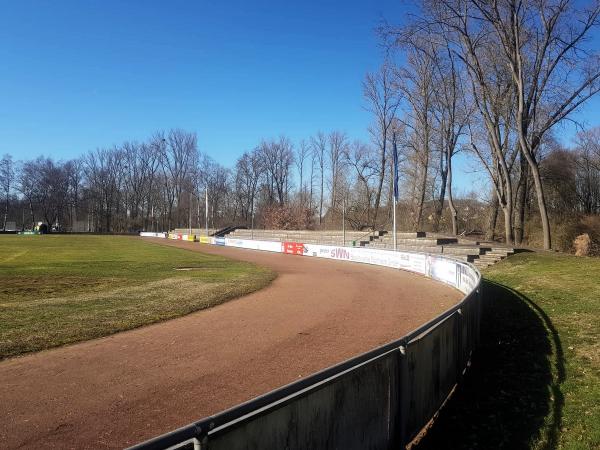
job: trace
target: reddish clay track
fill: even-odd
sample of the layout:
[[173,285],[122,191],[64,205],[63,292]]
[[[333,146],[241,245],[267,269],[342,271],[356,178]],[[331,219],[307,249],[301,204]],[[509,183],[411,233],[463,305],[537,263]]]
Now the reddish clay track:
[[0,448],[120,448],[141,441],[217,412],[399,337],[451,306],[462,296],[459,292],[422,277],[405,272],[366,265],[189,243],[157,241],[161,243],[253,262],[273,268],[280,275],[269,287],[248,296],[188,316],[99,339],[0,362]]

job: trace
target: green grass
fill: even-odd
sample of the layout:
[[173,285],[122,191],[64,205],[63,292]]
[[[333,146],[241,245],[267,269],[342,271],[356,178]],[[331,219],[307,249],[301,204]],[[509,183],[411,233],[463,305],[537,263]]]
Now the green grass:
[[600,449],[600,258],[577,258],[569,255],[545,253],[539,254],[528,253],[514,256],[492,267],[485,272],[481,346],[474,355],[472,367],[430,431],[416,448],[429,448]]
[[[28,236],[0,235],[0,359],[102,336],[179,316],[218,304],[261,288],[274,279],[275,274],[269,270],[247,263],[234,261],[224,258],[151,243],[135,237],[62,235]],[[195,270],[180,271],[174,269],[191,267]]]

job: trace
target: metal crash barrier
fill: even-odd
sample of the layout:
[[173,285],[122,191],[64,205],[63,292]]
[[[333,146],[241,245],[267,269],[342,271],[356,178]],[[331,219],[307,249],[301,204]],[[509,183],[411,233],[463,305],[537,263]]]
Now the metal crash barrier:
[[174,448],[234,450],[239,449],[388,449],[402,447],[412,441],[435,414],[449,396],[465,371],[479,339],[481,280],[479,272],[469,264],[437,255],[303,244],[225,239],[215,244],[389,266],[420,273],[461,290],[465,295],[461,302],[410,333],[399,339],[210,417],[132,447],[142,450]]

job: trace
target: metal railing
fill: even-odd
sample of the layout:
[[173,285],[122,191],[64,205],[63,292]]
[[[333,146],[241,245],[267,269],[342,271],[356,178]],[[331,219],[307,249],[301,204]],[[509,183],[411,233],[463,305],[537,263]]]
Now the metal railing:
[[465,371],[479,339],[481,282],[479,272],[469,264],[457,263],[458,278],[464,277],[475,286],[458,304],[399,339],[227,410],[133,447],[139,450],[174,448],[207,449],[312,449],[327,448],[350,449],[387,449],[403,447],[416,437],[449,396]]

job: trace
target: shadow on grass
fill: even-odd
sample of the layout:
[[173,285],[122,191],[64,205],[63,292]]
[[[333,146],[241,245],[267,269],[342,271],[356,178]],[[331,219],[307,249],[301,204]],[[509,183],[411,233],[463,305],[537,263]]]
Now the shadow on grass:
[[533,302],[523,295],[505,286],[484,280],[484,301],[482,313],[480,346],[473,355],[472,365],[453,396],[440,413],[430,430],[413,449],[477,448],[508,448],[512,449],[529,448],[536,441],[541,448],[556,448],[564,400],[559,387],[564,378],[564,362],[560,338],[547,315]]

